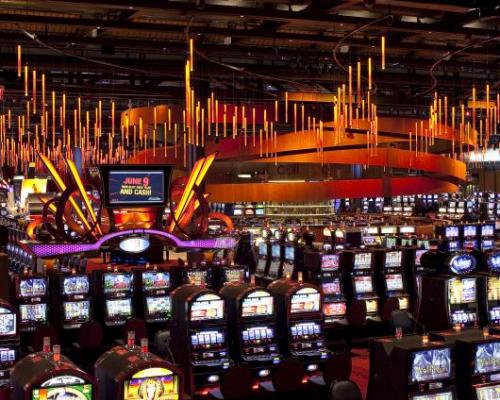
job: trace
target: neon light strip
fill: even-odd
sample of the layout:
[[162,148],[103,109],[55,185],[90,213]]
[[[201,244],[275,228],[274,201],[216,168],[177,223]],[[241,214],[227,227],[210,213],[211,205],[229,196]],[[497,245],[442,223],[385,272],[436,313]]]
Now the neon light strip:
[[172,234],[167,232],[151,229],[133,229],[111,233],[104,236],[94,243],[86,244],[77,243],[73,244],[69,243],[57,244],[43,244],[39,243],[33,244],[28,243],[26,244],[37,257],[53,257],[67,254],[88,252],[92,251],[96,251],[106,242],[117,237],[135,234],[146,234],[163,237],[174,242],[176,248],[195,249],[231,249],[235,247],[237,243],[237,239],[232,237],[224,237],[205,239],[197,239],[184,241]]

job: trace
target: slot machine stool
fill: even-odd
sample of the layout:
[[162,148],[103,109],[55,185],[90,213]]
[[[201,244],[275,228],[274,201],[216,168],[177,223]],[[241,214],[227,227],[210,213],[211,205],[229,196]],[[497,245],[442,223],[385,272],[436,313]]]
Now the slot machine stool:
[[266,393],[272,395],[273,398],[280,399],[285,395],[289,398],[294,398],[301,399],[301,392],[304,384],[305,370],[303,362],[299,358],[292,357],[281,362],[276,369],[272,378],[273,380],[261,382],[258,386]]
[[251,368],[246,364],[241,364],[237,365],[233,365],[223,376],[219,386],[209,391],[208,394],[211,398],[218,400],[240,400],[251,399],[253,392],[253,377]]
[[[322,371],[318,374],[311,376],[308,381],[310,387],[314,390],[322,392],[328,390],[333,383],[337,381],[342,381],[350,379],[352,368],[352,362],[350,353],[347,351],[343,351],[337,353],[331,354],[324,366]],[[326,396],[322,396],[323,399]]]

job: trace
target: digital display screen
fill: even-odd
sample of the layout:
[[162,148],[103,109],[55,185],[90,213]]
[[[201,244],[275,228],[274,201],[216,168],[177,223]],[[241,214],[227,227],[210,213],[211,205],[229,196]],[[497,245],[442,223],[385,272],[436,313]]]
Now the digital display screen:
[[255,213],[255,215],[261,216],[265,214],[264,210],[265,212],[264,208],[256,208]]
[[125,298],[127,299],[122,299],[106,300],[106,309],[108,317],[112,318],[127,317],[132,316],[132,307],[130,298]]
[[21,304],[19,307],[21,322],[22,323],[39,322],[43,322],[47,321],[47,304],[43,303],[36,304]]
[[220,346],[225,343],[225,338],[224,333],[215,330],[213,331],[202,331],[195,334],[191,336],[191,342],[192,346],[200,346],[198,345],[205,346],[203,345]]
[[90,301],[79,301],[77,302],[67,302],[63,303],[64,317],[65,321],[76,320],[86,320],[90,319]]
[[170,287],[170,272],[154,271],[146,271],[142,273],[142,285],[143,291],[158,290],[164,290]]
[[233,215],[236,216],[242,216],[243,214],[243,209],[241,208],[235,208],[233,211]]
[[320,311],[320,293],[316,289],[307,287],[305,288],[299,289],[296,293],[292,295],[290,302],[290,310],[291,314],[303,313],[308,312],[316,312]]
[[258,252],[260,256],[267,256],[267,249],[268,247],[266,242],[263,242],[259,244],[259,250]]
[[33,390],[32,395],[32,400],[57,400],[61,399],[66,400],[66,399],[73,400],[93,400],[92,389],[92,385],[88,384],[83,384],[81,385],[70,385],[66,386],[56,387],[41,388]]
[[374,299],[372,300],[365,300],[366,309],[368,314],[378,313],[378,301]]
[[414,383],[434,381],[445,379],[449,379],[451,376],[451,352],[450,348],[444,348],[440,349],[436,349],[414,352],[411,357],[410,382]]
[[64,277],[63,282],[63,291],[64,295],[85,295],[89,293],[90,288],[89,277],[86,275],[73,275]]
[[149,239],[142,237],[129,237],[122,240],[119,244],[119,248],[123,251],[129,253],[140,253],[148,249],[150,245]]
[[449,262],[449,266],[452,272],[459,275],[468,273],[474,270],[477,263],[474,257],[466,253],[462,253],[451,257]]
[[206,294],[201,296],[196,300],[191,303],[190,320],[192,321],[215,320],[224,318],[224,301],[218,295],[214,294]]
[[171,300],[169,296],[164,296],[160,297],[146,297],[146,311],[147,315],[170,315],[171,311]]
[[494,236],[494,226],[489,224],[487,225],[482,225],[481,228],[481,236]]
[[113,205],[134,204],[142,205],[145,204],[163,204],[165,201],[165,189],[164,185],[165,181],[164,171],[158,170],[159,171],[123,170],[109,170],[108,194],[109,204]]
[[242,268],[228,268],[224,269],[225,278],[225,282],[243,282],[245,278],[245,270]]
[[257,290],[252,292],[242,300],[241,311],[241,315],[243,318],[247,317],[264,316],[268,316],[273,314],[274,310],[274,299],[268,292],[261,290]]
[[[382,226],[381,229],[381,234],[385,235],[392,234],[396,234],[397,230],[396,226]],[[402,210],[401,207],[395,207],[394,210],[395,212],[397,208],[398,210],[396,211],[400,211]]]
[[358,294],[370,293],[373,292],[373,286],[372,277],[370,276],[355,276],[354,279],[355,292]]
[[274,330],[271,328],[263,326],[265,327],[251,327],[242,331],[242,340],[245,342],[259,340],[270,340],[274,338]]
[[334,303],[324,303],[323,308],[323,314],[326,316],[344,316],[346,312],[346,303],[344,302],[336,302]]
[[488,292],[487,291],[488,300],[490,301],[496,301],[500,300],[500,277],[498,276],[491,276],[487,278]]
[[291,325],[290,332],[291,336],[295,338],[299,338],[305,336],[317,335],[321,334],[321,327],[318,323],[312,322],[305,322],[303,323],[299,323]]
[[400,274],[385,274],[387,289],[389,291],[399,291],[403,290],[403,282],[402,275]]
[[321,285],[322,290],[323,294],[328,295],[338,295],[342,294],[340,278],[334,278],[332,281],[328,282],[323,282]]
[[500,399],[500,384],[496,384],[498,385],[479,387],[476,388],[476,392],[477,400],[493,400]]
[[387,268],[393,267],[397,267],[401,266],[402,256],[402,252],[400,251],[392,251],[386,253],[385,266]]
[[290,261],[294,261],[295,259],[295,249],[296,248],[287,246],[286,248],[285,246],[285,259]]
[[432,393],[415,395],[411,396],[410,400],[455,400],[453,393],[454,392],[448,391],[446,392]]
[[500,370],[500,342],[488,342],[490,343],[478,344],[476,347],[474,363],[474,374],[482,374],[496,372]]
[[143,370],[132,376],[132,379],[124,381],[123,394],[123,400],[179,400],[179,378],[169,370],[165,368],[154,367]]
[[325,254],[321,255],[321,270],[324,271],[337,271],[339,268],[339,255],[337,254]]
[[415,266],[421,266],[421,258],[424,253],[428,251],[425,249],[420,249],[415,251]]
[[132,291],[133,287],[133,275],[130,273],[105,273],[104,276],[104,293],[112,293]]
[[388,248],[392,248],[396,247],[397,241],[398,240],[394,237],[387,237],[386,240],[386,247]]
[[20,297],[26,298],[33,297],[42,297],[46,295],[47,289],[47,284],[45,278],[29,278],[25,279],[21,279],[19,283],[19,293]]
[[445,228],[445,236],[448,238],[455,238],[459,236],[459,227],[457,226],[449,226]]
[[187,273],[188,282],[191,284],[198,286],[202,286],[206,284],[207,276],[207,271],[205,270],[188,270]]
[[475,312],[474,311],[456,310],[451,314],[452,325],[453,324],[460,324],[469,325],[473,324],[477,320],[477,316]]
[[372,253],[356,253],[354,257],[354,269],[356,270],[365,269],[369,269],[371,266],[372,257]]
[[6,308],[0,307],[0,336],[10,336],[16,334],[16,323],[17,318],[16,314],[11,312],[10,310]]
[[8,348],[0,347],[0,363],[3,364],[9,363],[14,363],[16,360],[16,350],[11,348]]
[[477,235],[477,226],[473,225],[465,225],[463,235],[466,237],[472,237]]
[[471,303],[476,301],[476,278],[469,278],[463,279],[457,278],[453,278],[449,280],[449,294],[450,304],[456,304]]
[[271,254],[272,258],[280,258],[280,245],[276,245],[274,243],[271,247]]

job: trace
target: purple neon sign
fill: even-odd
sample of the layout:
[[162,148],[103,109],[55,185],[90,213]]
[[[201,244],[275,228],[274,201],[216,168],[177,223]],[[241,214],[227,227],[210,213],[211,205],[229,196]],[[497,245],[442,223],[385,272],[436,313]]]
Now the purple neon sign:
[[133,229],[123,231],[110,233],[104,236],[94,243],[64,243],[44,244],[40,243],[27,245],[37,257],[51,257],[74,253],[81,253],[85,252],[96,251],[106,242],[114,238],[134,234],[146,234],[163,237],[172,241],[177,248],[196,249],[231,249],[235,247],[237,243],[236,239],[232,237],[222,237],[206,239],[183,240],[170,233],[152,229]]

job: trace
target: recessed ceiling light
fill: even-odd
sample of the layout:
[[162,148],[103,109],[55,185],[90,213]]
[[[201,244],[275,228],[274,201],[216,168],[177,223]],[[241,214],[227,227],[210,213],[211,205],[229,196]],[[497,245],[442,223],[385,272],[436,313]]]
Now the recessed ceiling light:
[[237,177],[241,179],[250,179],[252,178],[252,174],[248,173],[239,173],[241,174],[237,174]]
[[245,16],[244,15],[240,15],[240,18],[244,18]]

